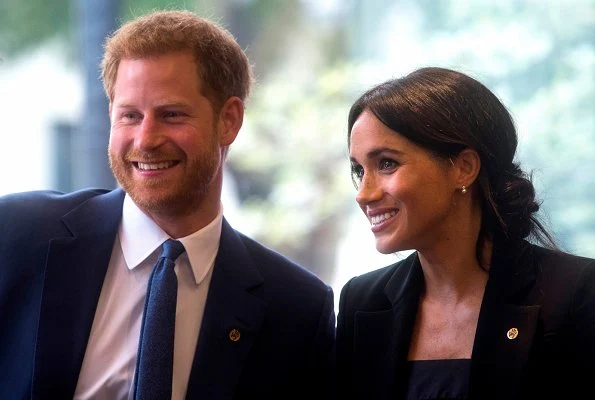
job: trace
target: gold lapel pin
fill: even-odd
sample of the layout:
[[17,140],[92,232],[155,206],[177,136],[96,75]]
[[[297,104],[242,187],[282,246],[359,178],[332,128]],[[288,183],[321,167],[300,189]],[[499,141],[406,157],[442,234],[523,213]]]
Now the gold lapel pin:
[[228,336],[231,341],[236,342],[240,340],[241,335],[239,330],[234,328],[230,330]]
[[511,328],[507,331],[507,335],[506,333],[508,339],[513,340],[517,338],[519,332],[517,328]]

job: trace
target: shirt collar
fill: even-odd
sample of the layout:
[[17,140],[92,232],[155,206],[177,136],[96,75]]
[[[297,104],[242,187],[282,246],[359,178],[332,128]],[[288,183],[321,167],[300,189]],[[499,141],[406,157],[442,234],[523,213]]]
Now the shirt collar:
[[[164,241],[171,237],[164,231],[134,203],[126,193],[123,206],[123,214],[119,232],[120,243],[124,258],[129,269],[133,269],[139,265],[158,249]],[[217,216],[205,227],[187,236],[178,239],[183,243],[186,251],[181,257],[187,256],[194,277],[195,283],[199,284],[204,278],[212,267],[218,251],[222,226],[222,206],[220,206]]]

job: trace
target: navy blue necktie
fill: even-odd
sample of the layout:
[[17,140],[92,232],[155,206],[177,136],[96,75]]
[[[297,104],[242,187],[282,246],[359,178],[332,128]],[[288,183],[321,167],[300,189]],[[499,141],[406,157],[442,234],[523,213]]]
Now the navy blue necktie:
[[153,270],[148,285],[138,351],[134,384],[135,388],[135,399],[140,400],[157,399],[162,400],[171,398],[172,388],[175,323],[177,292],[177,279],[174,269],[176,258],[185,251],[183,244],[178,241],[170,239],[163,243],[162,253]]

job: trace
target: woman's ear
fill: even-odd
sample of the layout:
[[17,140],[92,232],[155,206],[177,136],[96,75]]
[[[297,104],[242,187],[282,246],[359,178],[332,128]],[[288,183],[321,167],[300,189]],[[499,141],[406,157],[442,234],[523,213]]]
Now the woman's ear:
[[465,186],[463,187],[469,188],[474,183],[478,176],[481,166],[481,160],[478,153],[474,150],[470,148],[466,148],[459,153],[453,160],[453,166],[455,167],[456,175],[456,184],[459,188]]
[[241,99],[235,96],[229,98],[222,106],[218,117],[219,141],[221,146],[229,146],[235,139],[243,123],[244,111],[244,105]]

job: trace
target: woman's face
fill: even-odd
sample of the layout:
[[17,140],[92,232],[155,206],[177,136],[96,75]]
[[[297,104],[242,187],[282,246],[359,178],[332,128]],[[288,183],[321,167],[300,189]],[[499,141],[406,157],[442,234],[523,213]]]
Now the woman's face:
[[384,125],[372,112],[366,110],[358,117],[351,131],[350,154],[352,169],[355,181],[359,183],[356,200],[371,224],[371,229],[375,236],[377,250],[382,253],[392,253],[398,251],[413,249],[422,251],[444,240],[452,240],[453,228],[456,224],[453,210],[455,193],[458,188],[448,160],[440,160],[430,153]]

